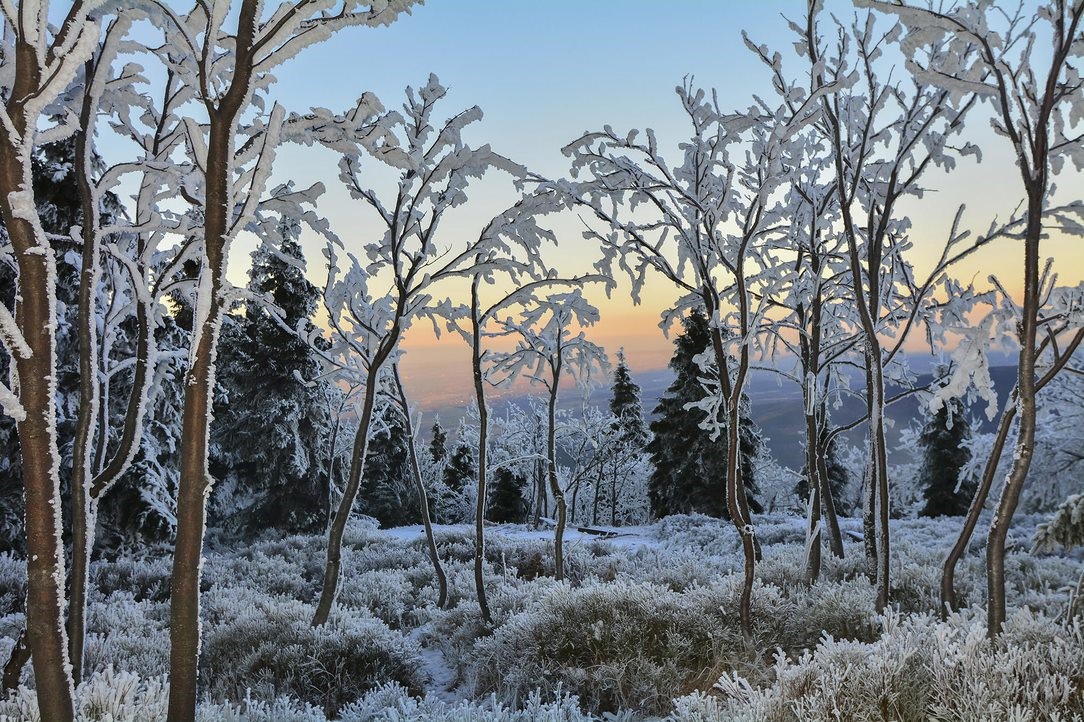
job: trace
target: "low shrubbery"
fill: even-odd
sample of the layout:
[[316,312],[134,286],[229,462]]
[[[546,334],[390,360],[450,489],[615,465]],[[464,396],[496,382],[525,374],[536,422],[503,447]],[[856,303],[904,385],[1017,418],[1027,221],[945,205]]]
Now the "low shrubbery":
[[[567,542],[567,580],[553,580],[552,536],[515,527],[490,529],[483,571],[494,623],[484,624],[475,599],[472,529],[441,527],[437,537],[449,584],[449,606],[438,611],[434,575],[419,531],[387,534],[364,522],[350,525],[337,611],[322,629],[309,626],[324,559],[323,537],[295,537],[257,541],[242,548],[210,547],[204,567],[201,714],[204,720],[321,722],[337,714],[342,720],[516,722],[534,719],[575,722],[603,712],[665,715],[684,720],[883,719],[1070,719],[1080,708],[1082,646],[1078,630],[1059,627],[1067,615],[1070,588],[1081,575],[1080,556],[1030,554],[1034,518],[1013,529],[1007,572],[1011,606],[1032,611],[1013,618],[996,646],[984,641],[981,609],[943,623],[934,621],[941,559],[958,526],[958,520],[894,520],[893,602],[900,616],[877,617],[860,542],[847,540],[844,560],[825,553],[820,583],[810,588],[803,583],[802,520],[773,514],[757,519],[764,555],[753,596],[756,639],[747,644],[738,630],[739,553],[735,531],[724,521],[694,516],[675,516],[612,542],[572,537]],[[158,720],[165,693],[160,676],[168,673],[168,553],[155,557],[95,559],[85,661],[88,677],[79,692],[82,720]],[[24,623],[21,611],[25,566],[18,558],[0,554],[0,657],[5,657]],[[984,597],[982,558],[974,553],[961,562],[956,581],[961,598],[971,603]],[[0,707],[11,719],[33,719],[33,690],[25,687]],[[1022,690],[1035,688],[1034,705]]]

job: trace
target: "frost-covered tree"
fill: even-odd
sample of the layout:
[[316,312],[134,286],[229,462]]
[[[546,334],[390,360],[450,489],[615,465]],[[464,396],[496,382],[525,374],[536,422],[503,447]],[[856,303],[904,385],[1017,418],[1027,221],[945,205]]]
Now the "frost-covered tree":
[[[1084,136],[1077,133],[1084,96],[1077,60],[1084,43],[1084,3],[1061,0],[1041,3],[1036,14],[1023,4],[1009,12],[987,2],[965,2],[946,9],[862,0],[863,4],[897,16],[908,30],[900,45],[908,57],[908,67],[916,81],[940,88],[955,106],[970,94],[990,105],[993,131],[1011,144],[1025,197],[1024,210],[1007,224],[1012,236],[1022,240],[1022,296],[1015,321],[1018,352],[1016,387],[1002,414],[997,440],[960,537],[947,558],[942,581],[943,604],[955,607],[953,580],[956,565],[970,541],[980,511],[985,505],[997,464],[1014,418],[1018,416],[1012,468],[1007,476],[987,538],[988,631],[991,637],[999,633],[1006,617],[1005,562],[1007,536],[1034,456],[1038,392],[1064,366],[1084,337],[1084,325],[1070,316],[1050,315],[1043,302],[1050,297],[1049,274],[1044,272],[1039,245],[1053,225],[1079,236],[1084,205],[1077,199],[1060,209],[1053,204],[1054,178],[1069,160],[1078,171],[1084,167]],[[971,363],[961,362],[955,379],[935,401],[967,388],[983,355],[983,343],[963,343],[959,358],[970,358]],[[1045,353],[1052,357],[1049,368],[1040,368]],[[988,334],[989,324],[980,324]]]
[[550,491],[554,497],[557,514],[555,536],[555,579],[563,580],[563,540],[568,508],[564,490],[559,480],[557,461],[557,427],[556,418],[560,384],[566,378],[571,378],[582,386],[590,385],[596,374],[607,369],[608,364],[604,350],[587,339],[582,331],[574,332],[573,328],[593,325],[599,318],[599,311],[588,302],[579,288],[536,298],[522,298],[519,315],[502,318],[501,324],[509,334],[518,337],[517,346],[513,351],[495,354],[494,365],[507,384],[522,375],[543,386],[547,393],[547,475]]
[[[637,130],[621,135],[609,127],[584,135],[563,150],[572,160],[573,176],[587,175],[584,181],[558,184],[559,189],[590,209],[604,229],[590,228],[584,234],[600,243],[603,254],[597,270],[629,274],[635,302],[648,275],[658,273],[684,295],[664,317],[663,328],[668,328],[675,315],[697,306],[704,308],[710,320],[712,356],[721,372],[704,402],[706,424],[733,450],[738,449],[742,399],[754,349],[767,331],[768,304],[784,281],[786,270],[773,253],[770,242],[792,215],[788,199],[777,192],[784,188],[795,165],[789,161],[799,130],[819,115],[818,94],[772,107],[759,98],[751,108],[734,113],[720,109],[716,97],[687,83],[676,90],[692,131],[680,149],[681,162],[669,162],[660,150],[654,133],[649,129],[641,141]],[[727,454],[726,488],[729,513],[741,537],[745,560],[743,593],[740,606],[743,634],[752,636],[751,597],[758,546],[740,474],[739,454],[733,451]],[[723,409],[727,425],[718,425],[716,410]],[[732,336],[724,340],[723,328],[730,329]]]
[[[695,360],[709,350],[711,342],[708,318],[698,309],[694,309],[682,319],[683,331],[674,339],[675,350],[668,365],[676,375],[654,410],[655,417],[650,426],[652,437],[646,448],[652,462],[652,470],[648,485],[652,515],[657,518],[672,514],[701,513],[722,518],[730,518],[726,484],[728,446],[712,436],[703,423],[705,412],[698,407],[709,393],[701,381],[704,372]],[[756,498],[755,459],[758,453],[760,434],[749,414],[748,400],[744,398],[739,449],[743,483],[750,508],[758,513],[762,510]],[[717,410],[718,424],[725,426],[727,419],[722,410]]]
[[308,383],[320,374],[319,358],[306,340],[320,293],[304,275],[305,263],[297,237],[301,227],[287,221],[280,226],[281,239],[276,248],[261,245],[253,253],[247,290],[255,296],[267,298],[275,310],[259,302],[246,306],[245,313],[224,326],[218,357],[218,382],[224,393],[222,403],[216,403],[216,422],[211,431],[212,469],[218,484],[212,503],[212,517],[216,523],[245,533],[276,528],[288,533],[312,533],[325,528],[328,503],[326,452],[332,425],[325,397],[338,394],[325,377]]
[[[473,452],[470,446],[465,443],[461,443],[456,445],[443,469],[442,478],[445,489],[452,499],[445,500],[444,505],[448,507],[460,507],[457,501],[463,497],[468,486],[477,480],[477,469]],[[464,522],[465,518],[445,519],[445,522],[458,523]]]
[[963,403],[958,399],[952,399],[942,405],[938,411],[930,415],[918,438],[922,462],[915,482],[926,502],[919,514],[923,516],[963,516],[967,511],[975,491],[974,481],[962,473],[970,458],[970,453],[967,442],[971,434],[970,424],[964,413]]
[[360,3],[348,0],[314,3],[298,0],[276,3],[269,9],[262,0],[242,0],[234,15],[227,0],[198,3],[184,16],[165,3],[155,3],[155,18],[163,28],[164,43],[156,52],[167,69],[176,75],[199,110],[184,118],[185,144],[198,172],[189,193],[201,215],[202,231],[190,246],[199,265],[194,290],[192,339],[186,381],[173,574],[171,585],[171,658],[169,718],[171,722],[194,718],[199,644],[199,583],[208,492],[212,481],[208,471],[210,423],[214,389],[215,353],[223,317],[237,295],[225,278],[231,243],[243,228],[271,242],[277,214],[301,215],[300,209],[323,188],[298,193],[288,186],[267,190],[278,143],[291,139],[346,144],[368,142],[369,132],[355,132],[372,118],[371,98],[364,97],[353,111],[337,117],[323,111],[287,118],[284,109],[276,103],[269,113],[251,114],[253,107],[262,108],[267,88],[274,82],[273,70],[305,48],[348,26],[385,26],[413,4],[412,0]]
[[[795,48],[807,63],[806,82],[810,95],[819,95],[820,119],[813,127],[832,160],[824,177],[833,185],[839,220],[835,227],[844,241],[844,252],[860,344],[858,361],[864,370],[868,459],[863,494],[864,539],[869,576],[876,582],[876,606],[881,611],[888,605],[890,585],[890,495],[885,427],[886,385],[914,386],[913,375],[907,370],[901,350],[912,330],[928,322],[934,306],[933,290],[947,281],[947,269],[991,240],[985,235],[965,244],[970,234],[959,229],[962,211],[958,212],[941,255],[924,279],[917,276],[908,258],[910,221],[900,208],[903,200],[924,194],[924,177],[932,168],[953,169],[960,155],[979,155],[976,146],[956,141],[975,102],[974,95],[957,96],[920,79],[902,84],[892,77],[891,59],[885,59],[884,50],[902,32],[898,24],[882,29],[871,12],[857,17],[849,27],[833,16],[827,36],[821,31],[822,2],[810,0],[803,23],[790,23],[798,38]],[[949,52],[943,43],[928,47],[929,57],[942,58]],[[830,432],[821,438],[826,444],[835,433]]]
[[[389,293],[366,302],[366,319],[361,320],[351,301],[336,302],[332,326],[339,315],[353,316],[354,332],[344,334],[340,325],[335,331],[349,350],[356,345],[349,336],[365,337],[367,349],[353,348],[366,358],[355,366],[366,389],[345,491],[331,525],[322,591],[312,622],[322,626],[331,612],[339,579],[342,537],[361,482],[378,380],[382,370],[397,353],[403,333],[418,319],[431,319],[439,332],[436,318],[463,318],[463,307],[435,297],[440,285],[450,279],[470,278],[475,288],[481,279],[491,279],[494,274],[531,266],[540,240],[546,236],[533,220],[537,210],[553,208],[553,201],[546,195],[530,194],[486,223],[476,237],[462,243],[445,242],[441,224],[447,212],[468,203],[467,189],[488,171],[506,171],[519,185],[526,176],[526,170],[492,151],[488,145],[473,147],[463,140],[463,129],[481,119],[481,110],[476,105],[439,122],[435,110],[447,91],[434,75],[419,89],[408,88],[402,112],[394,111],[379,117],[361,145],[345,149],[340,164],[340,176],[352,197],[369,207],[378,220],[383,236],[376,241],[363,244],[370,261],[365,268],[351,255],[350,268],[354,297],[349,287],[339,293],[345,298],[357,298],[356,289],[389,282]],[[368,185],[363,170],[371,163],[384,163],[399,172],[393,197],[386,200]],[[330,268],[335,271],[336,256],[329,251]],[[482,416],[486,414],[484,403],[479,405]],[[484,504],[484,494],[479,494],[479,504]]]
[[361,511],[377,520],[382,528],[401,526],[414,523],[418,520],[417,496],[411,479],[406,420],[400,406],[387,396],[388,392],[385,388],[382,392],[376,427],[371,438],[359,498]]
[[632,378],[623,349],[619,349],[611,387],[610,412],[616,418],[622,439],[634,444],[645,445],[649,438],[644,420],[639,387]]
[[432,437],[428,448],[431,458],[434,463],[440,463],[446,460],[447,454],[447,433],[441,425],[438,418],[434,423],[431,429]]
[[0,406],[16,421],[20,442],[25,508],[25,529],[28,560],[27,631],[42,717],[61,722],[74,718],[73,689],[67,636],[64,629],[66,572],[60,531],[62,508],[55,404],[56,390],[57,269],[54,243],[47,234],[37,211],[33,189],[33,149],[44,142],[69,137],[80,128],[73,115],[65,113],[57,123],[46,122],[47,110],[65,92],[73,78],[94,53],[100,32],[99,24],[89,16],[99,3],[76,0],[61,14],[58,25],[51,25],[49,2],[23,0],[18,7],[9,2],[2,6],[3,30],[0,60],[3,104],[0,115],[0,213],[6,232],[3,254],[17,270],[15,313],[0,309],[0,337],[10,360],[9,377],[0,387]]

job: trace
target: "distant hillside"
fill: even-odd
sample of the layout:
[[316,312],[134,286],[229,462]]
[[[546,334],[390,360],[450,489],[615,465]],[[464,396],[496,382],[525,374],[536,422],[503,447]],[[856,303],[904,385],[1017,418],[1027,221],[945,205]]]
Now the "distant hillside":
[[[803,465],[804,421],[800,391],[795,384],[771,373],[753,374],[747,386],[753,417],[768,439],[769,449],[778,462],[797,471]],[[885,414],[889,423],[888,436],[890,447],[895,454],[906,454],[907,450],[896,449],[900,431],[921,418],[917,400],[911,396],[890,406]],[[635,374],[635,381],[640,385],[643,405],[649,418],[673,377],[670,368]],[[1015,366],[993,366],[990,372],[999,398],[1003,402],[1015,382]],[[863,400],[851,397],[845,400],[841,408],[832,412],[834,421],[842,424],[864,414]],[[969,409],[974,429],[983,432],[992,432],[998,420],[988,421],[985,416],[985,404]],[[464,412],[463,408],[450,406],[435,410],[445,428],[454,429]],[[499,414],[509,404],[526,405],[528,397],[525,393],[506,397],[492,403],[492,411]],[[589,401],[602,407],[609,403],[609,387],[594,389]],[[563,392],[560,408],[573,409],[579,405],[580,397],[574,390]],[[846,435],[854,443],[861,443],[865,432],[862,426]],[[861,378],[856,374],[851,388],[861,388]],[[931,376],[921,375],[920,383],[928,382]]]

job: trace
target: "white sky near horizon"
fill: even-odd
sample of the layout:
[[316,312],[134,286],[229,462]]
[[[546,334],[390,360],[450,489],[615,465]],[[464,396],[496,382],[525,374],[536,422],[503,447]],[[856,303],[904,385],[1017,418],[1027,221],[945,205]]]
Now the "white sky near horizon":
[[[700,86],[717,89],[724,107],[747,108],[755,92],[771,95],[766,68],[744,47],[741,31],[783,53],[799,72],[784,14],[799,18],[806,4],[799,0],[744,2],[733,0],[547,0],[431,0],[387,28],[347,30],[304,52],[277,71],[271,98],[300,113],[315,105],[337,110],[350,107],[363,92],[372,91],[389,107],[400,105],[405,85],[422,86],[431,71],[451,90],[443,108],[447,115],[477,103],[486,116],[466,134],[470,143],[490,143],[495,150],[551,178],[567,174],[568,164],[560,148],[584,132],[610,124],[619,132],[652,127],[673,159],[685,131],[684,116],[673,89],[688,75]],[[1006,218],[1021,198],[1020,183],[1005,139],[993,137],[984,121],[974,119],[968,134],[984,148],[982,164],[966,158],[949,177],[937,171],[929,175],[930,195],[905,207],[913,219],[914,262],[920,274],[937,258],[958,204],[967,204],[966,225],[983,231],[994,216]],[[633,306],[625,278],[620,283],[609,300],[596,290],[588,293],[602,311],[602,320],[588,335],[613,353],[622,345],[634,371],[664,367],[673,348],[658,327],[659,315],[677,296],[663,281],[650,283],[639,306]],[[289,145],[278,152],[272,183],[292,180],[301,188],[320,181],[327,187],[319,207],[348,248],[357,249],[380,233],[373,215],[342,189],[333,152]],[[412,396],[426,407],[470,396],[468,351],[460,339],[446,336],[437,342],[426,324],[410,331],[402,364]],[[444,228],[447,240],[470,234],[514,198],[507,179],[493,178],[480,184],[469,205],[449,216]],[[1012,242],[1002,241],[957,268],[956,275],[964,281],[997,273],[1011,290],[1017,288],[1021,254]],[[581,224],[574,214],[552,220],[561,244],[551,259],[564,273],[588,271],[596,251],[580,237]],[[1079,239],[1048,241],[1045,252],[1056,257],[1064,284],[1084,279],[1084,248]],[[243,284],[254,242],[241,238],[232,249],[229,276],[234,283]],[[1083,178],[1069,166],[1058,180],[1062,198],[1084,196]],[[309,234],[303,237],[313,280],[322,279],[320,241]],[[855,11],[848,1],[828,0],[828,9],[844,18]]]

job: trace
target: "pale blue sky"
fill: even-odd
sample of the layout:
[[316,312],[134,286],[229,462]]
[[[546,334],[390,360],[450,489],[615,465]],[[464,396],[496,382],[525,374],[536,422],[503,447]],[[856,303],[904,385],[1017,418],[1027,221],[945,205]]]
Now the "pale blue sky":
[[[401,104],[404,86],[423,84],[432,71],[450,90],[441,118],[477,103],[485,117],[466,134],[472,144],[484,143],[547,176],[562,176],[569,168],[559,149],[582,133],[610,124],[617,130],[652,127],[670,158],[680,157],[676,146],[687,133],[686,121],[673,90],[689,74],[701,87],[717,89],[723,107],[747,108],[755,91],[771,96],[767,70],[742,42],[741,31],[783,53],[797,76],[803,70],[791,47],[794,38],[781,14],[799,19],[805,10],[805,0],[661,0],[431,0],[387,28],[353,28],[307,50],[278,69],[271,95],[289,110],[303,112],[313,105],[339,110],[351,107],[362,92],[373,92],[390,108]],[[993,215],[1006,217],[1020,198],[1019,181],[1004,139],[991,138],[985,120],[977,116],[969,124],[970,137],[983,145],[984,163],[966,160],[950,178],[934,172],[928,179],[935,192],[907,206],[914,222],[915,262],[921,274],[924,257],[937,254],[958,203],[968,204],[968,224],[984,229]],[[604,315],[593,337],[612,351],[624,344],[634,370],[663,367],[671,347],[656,327],[659,313],[675,295],[662,283],[649,288],[643,306],[633,307],[624,283],[609,301],[594,293]],[[318,207],[350,249],[359,249],[379,232],[373,217],[340,186],[333,152],[287,145],[279,150],[274,181],[292,180],[303,187],[320,180],[328,188]],[[467,361],[464,345],[454,338],[409,354],[404,364],[420,399],[436,394],[442,383],[459,387]],[[505,178],[480,183],[468,208],[453,215],[443,228],[448,242],[475,235],[480,225],[514,199]],[[555,262],[566,273],[585,271],[595,253],[581,239],[579,221],[571,216],[553,224],[562,241]],[[958,272],[965,279],[997,271],[1014,288],[1019,250],[1004,242]],[[1079,242],[1051,241],[1046,250],[1057,254],[1065,282],[1076,282],[1084,273],[1084,253]],[[241,237],[232,249],[230,277],[243,284],[253,240]],[[1080,174],[1069,171],[1058,180],[1064,194],[1084,196]],[[849,0],[827,0],[828,10],[849,21],[856,13]],[[303,240],[310,254],[310,274],[319,279],[320,249],[312,237]],[[406,347],[428,342],[428,331],[411,331]],[[390,180],[375,174],[378,192]]]

